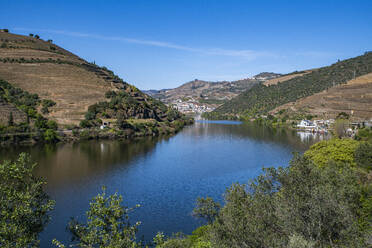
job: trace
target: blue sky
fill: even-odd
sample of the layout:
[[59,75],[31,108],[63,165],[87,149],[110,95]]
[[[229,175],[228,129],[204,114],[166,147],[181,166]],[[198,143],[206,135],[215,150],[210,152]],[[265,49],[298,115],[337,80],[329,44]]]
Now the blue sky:
[[172,88],[194,79],[213,80],[234,80],[249,77],[263,71],[272,71],[282,73],[328,65],[342,59],[359,55],[372,49],[372,1],[325,1],[285,1],[191,0],[156,0],[117,1],[111,0],[91,1],[46,1],[36,0],[30,1],[2,0],[0,11],[0,28],[8,28],[11,32],[23,34],[36,33],[44,39],[49,39],[89,61],[94,61],[111,69],[126,81],[142,89]]

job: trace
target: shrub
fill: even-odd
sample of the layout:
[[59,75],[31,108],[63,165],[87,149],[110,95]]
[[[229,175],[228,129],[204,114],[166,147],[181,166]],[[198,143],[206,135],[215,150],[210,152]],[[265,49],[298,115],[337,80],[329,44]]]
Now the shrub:
[[357,148],[359,143],[357,141],[349,139],[330,139],[332,140],[318,142],[310,147],[305,153],[305,157],[313,161],[317,166],[323,167],[327,165],[329,161],[341,162],[349,164],[351,167],[356,165],[354,157],[354,153]]
[[[129,213],[140,206],[138,205],[133,208],[129,208],[122,205],[123,197],[117,194],[107,196],[104,187],[102,189],[103,192],[92,199],[90,203],[89,209],[86,213],[87,221],[86,223],[80,223],[76,220],[72,219],[68,227],[76,242],[76,246],[81,247],[125,247],[138,248],[142,247],[141,244],[136,242],[136,234],[140,221],[132,225],[129,222]],[[61,245],[58,241],[52,241],[55,243]]]
[[51,129],[47,129],[44,133],[43,136],[44,140],[49,143],[53,143],[58,141],[59,139],[59,138],[55,130]]
[[21,153],[17,161],[5,161],[0,164],[0,247],[14,247],[18,248],[29,247],[37,247],[39,243],[38,238],[39,233],[43,230],[49,220],[48,212],[53,209],[54,203],[45,192],[43,188],[46,183],[33,175],[33,171],[36,165],[32,163],[29,156],[25,153]]
[[365,169],[370,170],[372,169],[372,143],[368,142],[361,142],[355,151],[355,161],[358,166]]
[[[366,230],[362,230],[359,226],[360,217],[359,211],[362,207],[361,201],[362,189],[359,184],[357,173],[350,166],[331,163],[321,168],[315,165],[308,159],[297,156],[292,160],[290,167],[276,169],[272,168],[264,169],[264,174],[257,178],[248,185],[234,184],[225,194],[226,205],[222,209],[210,229],[210,235],[213,247],[227,248],[254,247],[308,247],[312,244],[316,247],[331,247],[335,244],[339,247],[366,247],[365,240]],[[342,172],[338,171],[341,166],[343,168]]]
[[214,202],[212,198],[208,197],[206,198],[198,198],[197,201],[197,205],[192,214],[193,214],[194,217],[206,219],[208,223],[212,223],[218,214],[220,207],[221,207],[219,203]]
[[56,121],[52,120],[48,120],[47,122],[47,126],[49,129],[56,130],[58,129],[58,125]]
[[96,116],[97,115],[93,112],[88,111],[85,115],[85,119],[88,120],[94,120]]
[[88,128],[92,127],[92,125],[90,121],[86,120],[82,120],[79,125],[80,127],[84,128]]

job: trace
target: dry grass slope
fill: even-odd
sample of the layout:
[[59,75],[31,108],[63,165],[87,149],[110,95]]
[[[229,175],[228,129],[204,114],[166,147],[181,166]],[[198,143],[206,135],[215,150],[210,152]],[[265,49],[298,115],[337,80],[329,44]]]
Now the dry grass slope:
[[[84,119],[84,115],[90,105],[100,101],[106,101],[105,92],[112,90],[117,90],[123,86],[106,71],[91,67],[87,62],[75,55],[49,42],[31,37],[6,33],[0,33],[0,59],[7,59],[8,63],[0,60],[0,78],[31,93],[37,93],[43,99],[50,99],[56,102],[55,106],[51,108],[51,112],[47,117],[55,120],[61,124],[77,124]],[[57,63],[62,60],[65,63]],[[9,62],[12,59],[16,61]]]
[[351,115],[354,120],[364,120],[372,118],[372,72],[349,81],[346,84],[333,87],[327,90],[299,100],[293,103],[289,103],[281,106],[273,110],[272,114],[282,109],[289,109],[293,111],[303,111],[322,118],[334,118],[341,112],[345,112]]

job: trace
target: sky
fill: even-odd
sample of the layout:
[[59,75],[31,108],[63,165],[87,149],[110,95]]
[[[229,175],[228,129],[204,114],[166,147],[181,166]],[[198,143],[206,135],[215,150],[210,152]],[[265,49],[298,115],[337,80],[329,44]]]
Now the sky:
[[126,81],[142,89],[153,89],[174,88],[186,82],[196,79],[212,81],[235,80],[250,77],[264,71],[283,73],[325,66],[344,59],[360,55],[372,49],[372,0],[332,1],[328,0],[316,1],[305,0],[291,1],[274,0],[270,1],[228,0],[135,0],[128,1],[102,0],[63,0],[46,1],[40,0],[25,1],[9,0],[1,0],[0,15],[0,28],[7,28],[13,33],[22,34],[37,33],[43,40],[52,39],[54,43],[76,54],[86,60],[109,68]]

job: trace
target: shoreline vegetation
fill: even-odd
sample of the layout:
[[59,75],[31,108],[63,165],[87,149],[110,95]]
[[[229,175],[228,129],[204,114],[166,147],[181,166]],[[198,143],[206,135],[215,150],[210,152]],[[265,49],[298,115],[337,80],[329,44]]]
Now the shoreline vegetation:
[[[74,141],[90,139],[130,139],[135,137],[165,135],[177,133],[185,126],[193,123],[193,119],[187,117],[183,114],[142,92],[134,86],[128,83],[106,67],[97,65],[93,62],[89,62],[58,46],[51,40],[42,40],[38,34],[30,34],[29,36],[13,34],[7,29],[0,29],[0,48],[3,53],[0,59],[0,65],[5,72],[0,79],[0,146],[19,144],[23,145],[39,143],[50,143]],[[32,77],[28,76],[30,66],[37,66],[37,69],[32,69]],[[51,90],[45,90],[48,86]]]
[[[138,240],[136,235],[141,225],[141,221],[131,222],[130,217],[132,211],[141,211],[140,205],[129,207],[123,205],[124,199],[120,194],[107,195],[103,186],[102,192],[92,199],[87,212],[87,220],[84,224],[74,219],[65,223],[75,241],[70,244],[79,247],[131,247],[182,248],[273,247],[308,248],[323,247],[368,247],[372,233],[372,129],[355,139],[339,138],[319,142],[310,147],[303,155],[295,154],[288,166],[276,168],[263,168],[262,174],[246,184],[233,183],[225,192],[223,205],[208,197],[196,199],[196,205],[192,215],[203,220],[203,224],[190,235],[179,233],[166,237],[161,231],[155,235],[152,242],[146,243]],[[42,187],[46,182],[33,176],[32,172],[36,165],[27,154],[22,153],[16,161],[3,161],[0,165],[0,188],[3,193],[0,199],[0,247],[26,247],[39,244],[38,235],[48,223],[49,213],[56,203],[46,195]],[[70,246],[53,239],[54,247],[64,248]],[[24,206],[19,212],[19,206]]]
[[138,103],[132,95],[134,91],[134,96],[139,95],[139,90],[133,86],[129,86],[127,90],[123,90],[118,92],[112,91],[106,92],[106,98],[111,101],[105,102],[100,102],[89,107],[85,115],[85,119],[80,122],[79,126],[73,125],[69,125],[59,126],[56,121],[47,118],[49,113],[53,112],[53,106],[57,105],[54,101],[47,99],[42,99],[36,94],[32,94],[19,88],[13,86],[5,80],[0,80],[0,104],[6,107],[0,122],[0,145],[4,146],[17,144],[20,145],[31,145],[37,143],[48,143],[67,142],[94,139],[129,139],[137,137],[165,135],[174,134],[181,130],[186,125],[190,125],[195,121],[191,118],[186,116],[154,99],[148,97],[144,103]]

